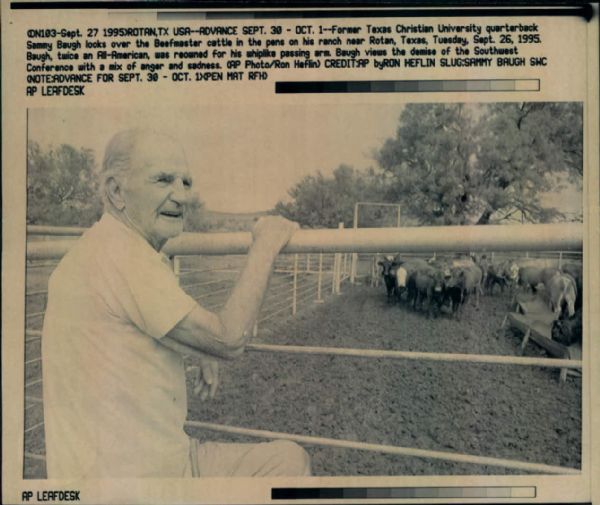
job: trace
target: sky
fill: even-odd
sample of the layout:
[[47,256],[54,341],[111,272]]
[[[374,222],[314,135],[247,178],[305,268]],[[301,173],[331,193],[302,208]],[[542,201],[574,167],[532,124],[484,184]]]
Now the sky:
[[[259,105],[211,106],[191,107],[184,109],[158,108],[143,111],[120,108],[86,109],[82,108],[30,109],[28,118],[29,138],[44,146],[69,144],[77,148],[85,147],[93,150],[97,164],[101,164],[105,147],[112,135],[120,130],[136,127],[154,127],[177,138],[183,147],[194,181],[194,188],[209,210],[224,212],[253,212],[271,209],[279,200],[286,199],[288,190],[305,176],[321,172],[327,176],[342,163],[361,169],[376,165],[372,153],[388,138],[394,136],[403,104],[264,105]],[[566,212],[578,212],[581,208],[581,194],[572,188],[558,195],[547,195],[544,200]]]

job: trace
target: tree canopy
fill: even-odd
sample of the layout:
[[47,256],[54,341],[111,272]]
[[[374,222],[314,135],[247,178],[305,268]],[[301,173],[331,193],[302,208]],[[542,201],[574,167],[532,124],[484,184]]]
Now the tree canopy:
[[[325,177],[320,171],[315,175],[306,176],[288,192],[292,199],[292,202],[278,202],[275,208],[276,212],[283,216],[296,221],[304,226],[317,228],[324,227],[332,228],[337,227],[339,223],[343,222],[345,227],[351,227],[353,223],[354,207],[356,202],[378,198],[381,192],[380,183],[372,171],[358,171],[347,165],[341,165],[334,170],[332,177]],[[369,217],[362,218],[368,221]]]
[[37,142],[29,141],[27,161],[28,168],[27,177],[27,224],[36,224],[74,226],[89,226],[98,219],[101,213],[102,204],[98,194],[98,181],[96,175],[93,151],[85,148],[80,149],[64,144],[56,148],[42,149]]
[[409,104],[402,111],[395,137],[388,139],[376,155],[382,171],[389,177],[389,184],[385,199],[401,202],[404,210],[424,224],[488,224],[492,219],[501,220],[517,212],[530,222],[544,222],[560,217],[556,209],[543,207],[540,200],[541,193],[558,189],[560,174],[569,175],[571,179],[581,181],[583,132],[582,127],[582,106],[578,103],[500,103],[488,105],[470,106],[462,104]]
[[[307,176],[290,190],[291,202],[277,204],[276,211],[309,227],[334,227],[342,220],[349,227],[352,222],[354,203],[365,200],[401,204],[403,222],[434,225],[485,224],[518,218],[530,222],[545,222],[567,219],[557,209],[547,206],[542,197],[546,192],[560,190],[564,180],[581,186],[583,170],[583,112],[581,103],[536,103],[455,104],[409,104],[404,107],[394,136],[387,139],[374,155],[377,165],[376,169],[358,170],[342,165],[335,170],[332,177],[324,177],[320,171],[316,176]],[[362,226],[379,225],[374,217],[375,209],[371,209]]]

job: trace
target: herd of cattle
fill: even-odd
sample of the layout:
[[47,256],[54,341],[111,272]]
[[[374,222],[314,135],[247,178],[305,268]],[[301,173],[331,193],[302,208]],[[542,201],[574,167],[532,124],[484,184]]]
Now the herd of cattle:
[[481,295],[508,290],[514,294],[519,289],[536,293],[540,290],[556,320],[553,329],[553,338],[571,343],[573,336],[581,333],[582,270],[580,265],[575,263],[566,263],[559,268],[536,265],[519,266],[516,260],[493,261],[485,255],[476,255],[451,257],[437,256],[428,260],[417,258],[407,258],[400,255],[394,257],[390,256],[378,261],[387,292],[388,303],[404,300],[416,310],[427,310],[429,317],[436,316],[442,312],[447,312],[458,318],[470,296],[475,294],[477,306]]

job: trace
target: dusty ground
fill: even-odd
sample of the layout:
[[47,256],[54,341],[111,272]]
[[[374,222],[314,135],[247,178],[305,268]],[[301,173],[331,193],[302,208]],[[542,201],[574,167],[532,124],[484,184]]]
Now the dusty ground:
[[[191,398],[189,418],[260,429],[510,459],[579,468],[581,449],[581,380],[570,378],[564,385],[557,382],[558,370],[514,366],[427,362],[375,360],[357,358],[248,353],[241,361],[223,367],[221,391],[212,403],[203,403]],[[468,306],[461,321],[454,321],[445,316],[432,320],[403,306],[388,306],[382,288],[346,287],[344,294],[282,323],[261,336],[265,343],[406,350],[411,351],[515,355],[522,336],[499,328],[509,300],[501,296],[483,298],[480,307]],[[331,448],[308,447],[316,475],[379,475],[494,474],[517,473],[505,469]],[[193,435],[207,439],[225,439],[226,435],[192,430]],[[525,355],[545,356],[542,350],[530,343]]]
[[[494,457],[579,468],[581,451],[581,379],[570,378],[560,385],[557,370],[513,366],[407,361],[376,360],[357,358],[289,355],[248,352],[238,361],[222,366],[220,389],[216,399],[205,404],[190,396],[188,418],[258,429]],[[306,303],[295,318],[285,316],[260,328],[259,341],[284,344],[406,350],[411,351],[515,355],[522,336],[500,328],[509,300],[501,295],[483,298],[480,307],[468,306],[460,322],[444,316],[432,320],[401,305],[388,306],[383,288],[344,285],[342,296],[330,296],[324,304]],[[393,475],[502,474],[519,472],[504,469],[351,450],[307,446],[315,475]],[[43,429],[35,428],[43,419],[41,404],[27,402],[26,429],[25,451],[35,454],[44,454]],[[27,478],[45,477],[44,461],[27,458],[24,473]],[[219,433],[190,428],[190,434],[206,440],[245,440]],[[40,375],[40,362],[26,366],[26,382],[35,382]],[[26,361],[39,356],[39,339],[26,344]],[[33,298],[28,303],[29,314],[43,309],[43,299]],[[41,398],[41,383],[27,387],[27,397]],[[530,343],[525,355],[545,356],[543,351]],[[28,320],[28,328],[41,328],[41,317]],[[45,283],[29,282],[29,290]]]

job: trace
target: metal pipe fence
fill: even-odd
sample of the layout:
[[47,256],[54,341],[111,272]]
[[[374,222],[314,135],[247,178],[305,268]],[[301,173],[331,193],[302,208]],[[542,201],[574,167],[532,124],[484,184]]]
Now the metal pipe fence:
[[[491,251],[499,259],[512,252],[521,251],[522,257],[576,262],[581,259],[582,239],[582,226],[570,225],[540,225],[465,227],[423,228],[343,230],[303,230],[296,233],[274,267],[273,284],[266,295],[264,304],[255,326],[255,332],[277,318],[294,316],[298,311],[324,299],[325,293],[340,294],[344,281],[363,276],[377,277],[376,254],[372,252],[404,252],[407,256],[426,257],[447,251],[464,251],[466,237],[470,251]],[[226,234],[197,234],[185,236],[168,244],[167,251],[174,255],[173,266],[183,288],[188,290],[200,288],[194,297],[206,301],[206,307],[213,310],[224,306],[227,293],[233,286],[241,266],[235,262],[210,266],[194,265],[193,256],[199,254],[244,254],[250,245],[251,235],[243,233]],[[501,363],[519,365],[581,368],[581,362],[519,361],[525,358],[502,359],[472,355],[465,356],[358,349],[307,348],[291,346],[272,346],[249,344],[247,349],[254,352],[278,352],[291,353],[429,360]],[[402,454],[417,452],[423,456],[455,461],[475,462],[472,456],[368,444],[283,434],[289,438],[311,443]],[[73,240],[28,242],[28,268],[55,267],[47,260],[59,258],[73,244]],[[534,468],[551,473],[580,473],[576,469],[483,458],[493,464],[510,468]],[[36,410],[32,405],[42,407],[41,399],[31,395],[31,388],[41,385],[43,379],[32,377],[25,383],[28,413]],[[27,329],[25,343],[41,341],[41,330]],[[33,235],[44,232],[58,236],[70,235],[61,230],[36,229],[29,227],[27,232]],[[41,358],[29,356],[26,361],[26,366],[41,366]],[[25,428],[27,436],[43,426],[43,420]],[[267,437],[270,432],[240,428],[246,433]],[[27,298],[47,293],[42,289],[37,288],[26,293]],[[27,322],[44,314],[39,310],[26,315]],[[25,452],[25,457],[44,461],[43,455]],[[363,261],[367,269],[361,274],[355,267]],[[220,425],[221,431],[238,429]],[[224,284],[215,290],[209,287]]]

